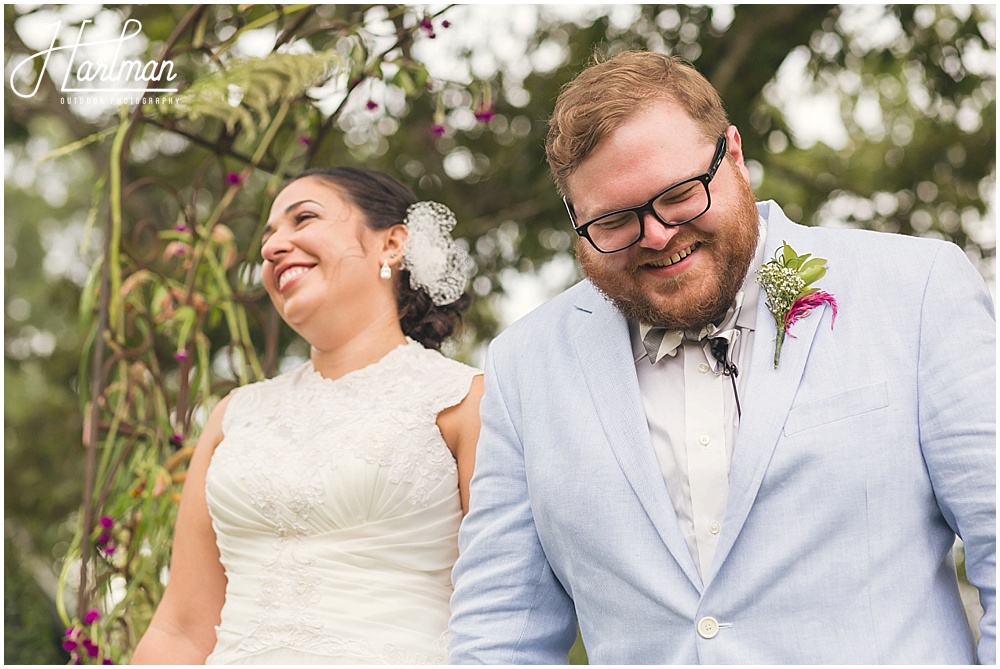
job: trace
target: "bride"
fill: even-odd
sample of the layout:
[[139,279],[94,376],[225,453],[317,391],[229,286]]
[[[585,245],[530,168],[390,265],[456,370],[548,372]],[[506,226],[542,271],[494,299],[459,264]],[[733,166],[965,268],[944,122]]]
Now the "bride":
[[280,317],[312,346],[310,360],[290,372],[235,390],[212,411],[192,459],[177,519],[169,582],[162,600],[133,657],[133,663],[406,664],[445,662],[452,566],[457,556],[457,531],[465,510],[479,429],[478,405],[482,392],[481,372],[443,356],[437,349],[452,332],[465,305],[466,255],[449,237],[455,218],[444,205],[420,201],[397,180],[369,170],[344,167],[306,172],[293,179],[274,200],[262,243],[264,285]]

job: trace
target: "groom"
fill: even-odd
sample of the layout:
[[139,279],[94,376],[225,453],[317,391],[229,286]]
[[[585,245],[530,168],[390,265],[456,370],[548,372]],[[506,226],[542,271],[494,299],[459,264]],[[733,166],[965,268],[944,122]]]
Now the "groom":
[[[498,664],[563,663],[579,627],[591,663],[995,663],[995,322],[990,294],[964,254],[950,243],[878,233],[797,226],[772,202],[755,203],[737,129],[729,124],[717,92],[692,67],[666,55],[629,52],[588,68],[559,96],[550,124],[547,158],[576,231],[578,256],[587,278],[509,328],[492,343],[487,357],[482,433],[454,578],[451,662]],[[965,618],[952,553],[956,535],[964,541],[965,569],[985,610],[977,644]],[[780,344],[777,320],[807,287],[816,289]],[[795,263],[805,253],[823,262]]]

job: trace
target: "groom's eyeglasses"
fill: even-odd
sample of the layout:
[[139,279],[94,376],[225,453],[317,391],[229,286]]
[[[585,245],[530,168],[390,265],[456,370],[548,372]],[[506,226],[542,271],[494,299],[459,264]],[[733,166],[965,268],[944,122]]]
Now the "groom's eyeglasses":
[[639,242],[644,235],[645,213],[651,213],[663,226],[674,227],[693,221],[708,211],[711,205],[710,183],[717,172],[726,154],[727,143],[726,136],[719,137],[709,169],[706,173],[683,181],[666,188],[643,205],[614,211],[578,226],[573,209],[565,197],[563,199],[576,233],[588,240],[595,249],[602,253],[611,253],[623,250]]

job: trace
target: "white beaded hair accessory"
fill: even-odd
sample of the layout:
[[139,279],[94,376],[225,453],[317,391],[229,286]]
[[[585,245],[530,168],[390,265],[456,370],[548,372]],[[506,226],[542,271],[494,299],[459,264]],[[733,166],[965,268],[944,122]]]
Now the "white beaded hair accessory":
[[443,204],[431,201],[422,201],[409,206],[404,222],[408,230],[408,237],[404,247],[400,268],[410,271],[410,286],[415,289],[425,289],[435,305],[442,306],[458,300],[465,291],[470,275],[471,265],[468,253],[454,241],[450,233],[456,224],[454,213]]

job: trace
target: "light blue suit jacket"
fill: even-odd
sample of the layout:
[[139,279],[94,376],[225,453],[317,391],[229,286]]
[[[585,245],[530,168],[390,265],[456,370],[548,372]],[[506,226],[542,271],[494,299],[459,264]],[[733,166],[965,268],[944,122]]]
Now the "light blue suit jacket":
[[[564,663],[579,624],[591,663],[967,663],[978,655],[959,597],[952,548],[956,534],[965,541],[967,571],[985,609],[978,660],[995,663],[996,456],[995,451],[995,322],[991,296],[970,262],[954,244],[872,232],[802,227],[787,220],[775,203],[760,203],[767,225],[766,258],[785,240],[798,252],[827,257],[829,270],[818,286],[836,296],[840,310],[833,330],[828,306],[818,309],[795,325],[783,346],[780,367],[773,370],[775,325],[761,294],[757,308],[755,344],[742,401],[742,419],[731,467],[728,506],[712,568],[701,578],[679,528],[649,437],[625,319],[585,280],[511,326],[491,344],[487,359],[482,431],[471,489],[471,510],[460,531],[460,557],[453,573],[452,663]],[[700,635],[696,625],[707,616],[721,625],[712,639]]]

